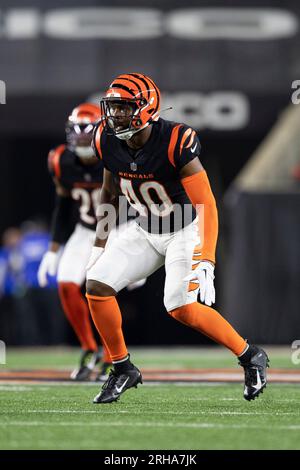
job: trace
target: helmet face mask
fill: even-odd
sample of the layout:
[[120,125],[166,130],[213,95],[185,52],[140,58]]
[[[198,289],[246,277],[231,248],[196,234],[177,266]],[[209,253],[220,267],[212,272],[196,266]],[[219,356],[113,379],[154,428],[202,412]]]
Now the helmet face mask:
[[107,133],[112,134],[123,140],[129,140],[132,136],[146,127],[159,118],[159,114],[160,92],[152,80],[144,75],[140,74],[124,74],[116,78],[112,83],[106,93],[106,95],[100,102],[102,117]]
[[107,125],[107,132],[115,135],[121,139],[128,139],[135,133],[139,130],[135,128],[134,124],[137,120],[139,110],[135,99],[130,101],[121,99],[116,100],[115,98],[104,98],[101,102],[101,106],[102,114],[105,118]]
[[91,146],[94,127],[100,119],[101,115],[99,107],[93,104],[88,103],[84,103],[74,109],[68,119],[65,130],[66,132],[66,140],[69,148],[77,154],[81,159],[90,159],[94,156],[94,152]]

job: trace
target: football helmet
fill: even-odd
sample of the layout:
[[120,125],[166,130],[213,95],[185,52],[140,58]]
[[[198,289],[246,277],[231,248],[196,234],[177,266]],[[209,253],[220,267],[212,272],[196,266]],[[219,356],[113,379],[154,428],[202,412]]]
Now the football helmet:
[[101,117],[101,112],[98,105],[90,103],[83,103],[76,107],[69,116],[66,125],[66,140],[70,149],[74,151],[81,158],[90,158],[95,155],[91,146],[93,131],[95,126]]
[[160,106],[160,92],[153,80],[145,75],[138,73],[120,74],[110,85],[105,96],[101,99],[100,103],[102,118],[107,132],[123,140],[128,140],[136,133],[145,128],[154,121],[159,120]]

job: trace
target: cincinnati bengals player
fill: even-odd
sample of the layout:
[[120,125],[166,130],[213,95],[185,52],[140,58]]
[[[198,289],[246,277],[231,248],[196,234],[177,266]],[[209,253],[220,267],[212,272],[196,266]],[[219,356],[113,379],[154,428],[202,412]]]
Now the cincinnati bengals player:
[[[79,367],[72,372],[71,378],[75,380],[87,380],[101,357],[91,326],[88,307],[81,293],[81,286],[85,279],[85,269],[95,237],[96,222],[95,211],[96,199],[102,183],[103,171],[103,164],[94,154],[91,144],[93,128],[101,117],[99,106],[88,103],[83,103],[76,107],[70,115],[66,124],[66,143],[50,151],[48,158],[48,165],[56,188],[57,200],[52,222],[52,240],[48,252],[44,255],[38,271],[39,286],[44,287],[47,283],[47,274],[55,275],[57,271],[58,289],[60,298],[65,314],[78,338],[82,348],[82,352]],[[74,205],[78,205],[79,211],[79,219],[74,231],[69,239],[69,227],[72,217]],[[103,363],[98,378],[105,376],[111,360],[108,352],[104,346]],[[67,241],[61,257],[60,248]]]
[[[195,329],[230,349],[238,358],[245,372],[244,398],[248,400],[254,399],[261,393],[266,385],[266,368],[268,364],[268,357],[262,349],[247,343],[219,313],[210,306],[215,302],[214,277],[215,251],[218,232],[217,208],[206,173],[199,160],[200,144],[195,131],[184,124],[167,121],[159,117],[160,111],[160,92],[153,80],[139,72],[119,75],[111,84],[101,102],[103,121],[97,125],[93,139],[96,154],[105,167],[99,204],[118,203],[116,197],[119,187],[130,204],[140,214],[135,224],[125,230],[120,238],[107,247],[103,225],[106,221],[105,217],[100,218],[97,227],[97,236],[87,268],[87,297],[94,322],[109,350],[114,367],[102,389],[94,399],[94,403],[108,403],[118,400],[121,394],[143,382],[139,369],[131,363],[122,332],[121,314],[115,297],[128,283],[149,275],[164,264],[166,272],[164,302],[167,312],[175,319]],[[199,289],[201,303],[196,302]]]

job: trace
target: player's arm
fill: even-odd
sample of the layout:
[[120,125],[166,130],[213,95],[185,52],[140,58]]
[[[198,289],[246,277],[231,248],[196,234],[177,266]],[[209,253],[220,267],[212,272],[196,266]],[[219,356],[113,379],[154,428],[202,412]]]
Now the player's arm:
[[59,247],[67,241],[70,231],[69,223],[71,219],[71,215],[73,206],[73,202],[69,191],[62,186],[58,179],[54,177],[53,178],[56,190],[56,204],[52,215],[51,230],[51,239],[48,250],[43,257],[40,264],[37,275],[39,284],[41,287],[45,287],[48,283],[47,275],[55,276],[57,271],[59,259]]
[[183,124],[180,124],[173,127],[168,152],[168,156],[171,163],[177,170],[182,184],[191,202],[198,212],[201,248],[201,252],[200,259],[215,264],[215,253],[218,234],[218,218],[216,204],[207,175],[199,159],[201,149],[201,145],[195,130]]
[[215,301],[214,275],[215,253],[218,235],[218,216],[216,204],[206,172],[200,162],[198,156],[181,168],[180,173],[181,182],[190,200],[198,212],[199,222],[200,245],[201,247],[200,261],[197,267],[184,279],[190,281],[196,278],[199,280],[200,290],[200,300],[210,307]]
[[[116,185],[114,179],[113,174],[108,170],[104,163],[102,186],[99,195],[96,211],[97,222],[96,237],[94,244],[94,247],[101,248],[103,251],[111,228],[115,225],[119,209],[119,190]],[[92,142],[92,147],[96,156],[99,160],[103,160],[103,151],[102,146],[103,132],[104,126],[100,123],[94,130]],[[90,264],[88,263],[88,269]]]
[[[184,166],[180,171],[181,182],[189,198],[196,209],[197,209],[199,218],[199,223],[203,222],[204,227],[200,227],[202,238],[201,242],[202,246],[201,255],[201,259],[215,264],[215,254],[218,235],[218,215],[215,198],[214,198],[207,175],[198,157],[196,157]],[[201,212],[203,208],[205,212]]]
[[115,226],[119,208],[119,192],[114,181],[113,174],[106,169],[104,169],[103,176],[103,182],[99,197],[99,203],[96,211],[97,221],[96,237],[89,261],[86,268],[87,272],[91,268],[103,253],[111,229]]
[[96,214],[97,218],[96,238],[93,246],[105,248],[106,243],[111,229],[115,226],[119,208],[119,192],[114,181],[113,174],[108,170],[104,168],[103,175],[103,183],[100,192],[98,205]]
[[54,210],[52,215],[51,230],[51,241],[49,247],[49,251],[56,252],[60,249],[60,246],[66,242],[69,236],[70,232],[70,225],[71,215],[73,207],[73,201],[71,197],[70,191],[63,187],[57,178],[53,178],[55,186],[56,192],[56,201]]

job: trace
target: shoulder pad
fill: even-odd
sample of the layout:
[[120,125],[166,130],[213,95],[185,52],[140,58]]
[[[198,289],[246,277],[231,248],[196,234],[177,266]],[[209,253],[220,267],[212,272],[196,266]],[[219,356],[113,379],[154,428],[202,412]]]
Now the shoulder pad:
[[94,131],[93,137],[92,144],[95,154],[98,158],[102,160],[102,153],[101,142],[101,138],[104,128],[104,126],[102,122],[99,122],[101,123],[97,125]]
[[61,174],[61,167],[60,162],[61,156],[65,150],[66,149],[66,145],[62,144],[49,152],[48,157],[48,168],[51,174],[58,179],[60,178]]
[[174,123],[171,134],[169,143],[168,152],[168,157],[171,164],[175,167],[180,168],[200,154],[200,143],[198,139],[196,131],[192,128],[184,124],[180,124]]

